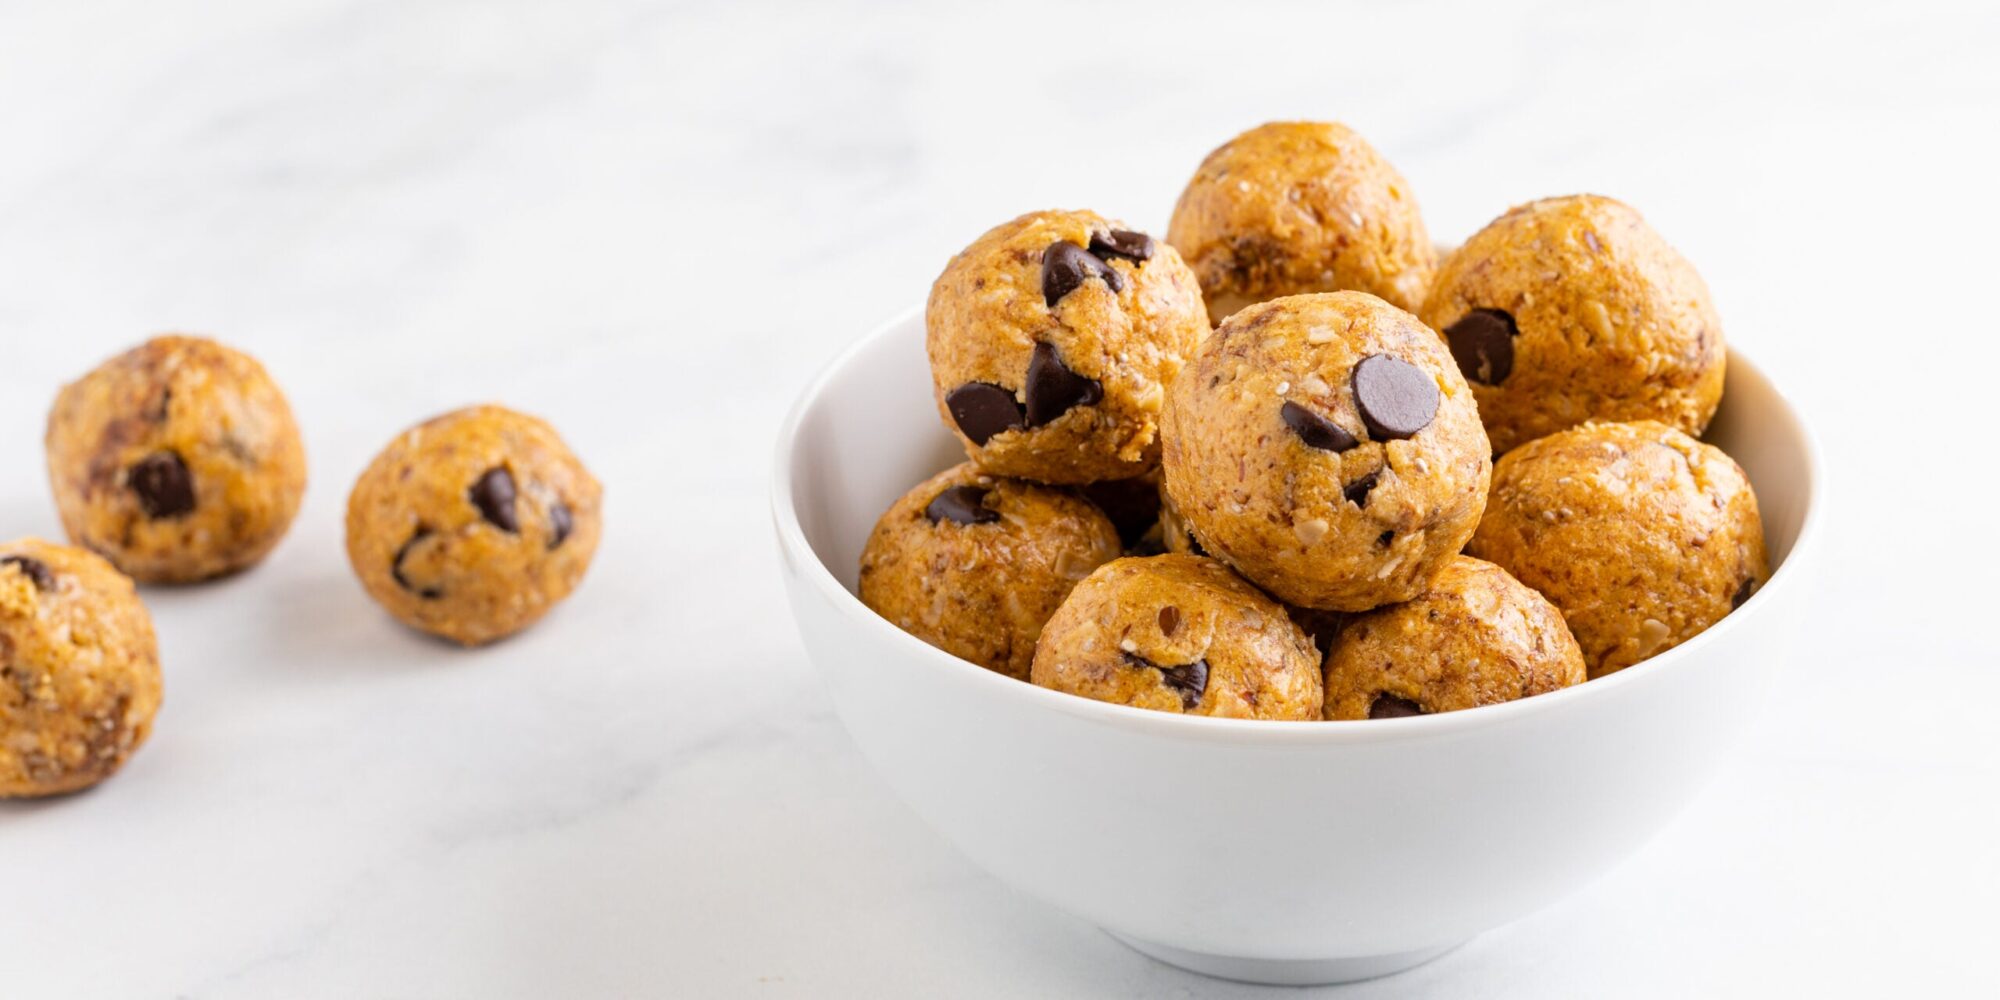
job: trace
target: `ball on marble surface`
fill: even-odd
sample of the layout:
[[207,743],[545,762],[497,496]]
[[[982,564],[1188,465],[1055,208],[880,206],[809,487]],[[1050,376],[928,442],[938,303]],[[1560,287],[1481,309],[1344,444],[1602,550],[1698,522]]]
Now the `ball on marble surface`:
[[131,580],[102,558],[83,549],[28,538],[0,544],[0,798],[49,796],[88,788],[113,775],[147,739],[162,698],[162,678],[153,624]]
[[209,339],[163,335],[111,359],[60,392],[48,418],[46,440],[48,473],[61,520],[71,540],[105,557],[125,573],[143,582],[191,582],[233,573],[258,563],[286,533],[301,503],[306,483],[306,463],[301,435],[284,394],[255,359]]
[[368,593],[397,619],[413,627],[469,646],[507,637],[531,625],[572,593],[587,571],[601,536],[602,488],[546,421],[499,406],[484,404],[444,414],[405,431],[378,454],[356,482],[348,502],[346,526],[349,561]]

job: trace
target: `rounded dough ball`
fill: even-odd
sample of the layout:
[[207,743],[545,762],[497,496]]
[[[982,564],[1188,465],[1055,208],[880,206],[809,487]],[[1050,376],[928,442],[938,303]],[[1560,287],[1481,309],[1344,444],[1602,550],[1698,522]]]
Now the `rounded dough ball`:
[[1247,305],[1287,295],[1344,290],[1366,291],[1404,309],[1414,309],[1423,297],[1436,263],[1435,251],[1408,183],[1367,141],[1343,125],[1317,122],[1276,122],[1250,129],[1209,154],[1178,199],[1167,237],[1195,270],[1212,320],[1217,323]]
[[1491,452],[1470,392],[1438,337],[1410,315],[1364,292],[1339,292],[1282,298],[1241,310],[1218,328],[1170,391],[1165,417],[1164,479],[1172,510],[1201,548],[1288,604],[1322,610],[1359,611],[1415,597],[1471,535],[1485,504]]
[[60,392],[47,420],[46,446],[49,477],[61,520],[70,540],[105,557],[126,574],[144,582],[192,582],[236,572],[259,562],[286,533],[299,507],[306,484],[306,463],[301,436],[285,397],[257,360],[209,339],[163,335],[111,359]]
[[1493,221],[1445,259],[1419,315],[1445,336],[1472,389],[1497,452],[1589,420],[1658,420],[1698,436],[1715,412],[1723,389],[1726,353],[1720,322],[1706,286],[1694,268],[1629,206],[1602,196],[1580,195],[1529,202]]
[[1111,521],[1095,506],[1070,491],[984,475],[968,462],[945,471],[910,490],[878,520],[862,552],[858,590],[861,601],[895,626],[953,655],[1016,679],[1026,679],[1042,628],[1078,581],[1122,551],[1118,534]]
[[469,646],[507,637],[531,625],[572,592],[589,567],[601,534],[601,487],[547,422],[495,405],[481,405],[442,415],[403,432],[375,457],[354,486],[347,509],[347,548],[351,564],[367,592],[397,619],[410,626]]
[[0,798],[48,796],[88,788],[112,775],[146,741],[162,697],[162,679],[153,625],[130,580],[102,558],[84,550],[31,538],[0,544]]
[[1451,711],[1525,698],[1586,681],[1583,655],[1556,607],[1492,563],[1462,556],[1452,559],[1424,592],[1412,600],[1356,616],[1343,625],[1326,661],[1324,710],[1326,719],[1354,720]]
[[1075,589],[1048,624],[1034,657],[1032,681],[1041,686],[1098,700],[1175,713],[1254,719],[1307,720],[1319,718],[1322,691],[1318,655],[1309,637],[1288,617],[1285,609],[1212,559],[1171,554],[1147,558],[1123,558],[1101,567]]
[[926,313],[927,343],[939,413],[982,472],[1056,484],[1079,484],[1138,476],[1157,465],[1158,418],[1163,392],[1209,329],[1196,281],[1173,248],[1090,212],[1032,212],[994,228],[952,259],[932,287]]
[[1503,456],[1495,468],[1491,503],[1467,553],[1498,564],[1561,609],[1583,653],[1592,678],[1635,664],[1694,637],[1742,603],[1767,576],[1766,551],[1756,497],[1741,468],[1723,452],[1658,422],[1593,423],[1533,441]]

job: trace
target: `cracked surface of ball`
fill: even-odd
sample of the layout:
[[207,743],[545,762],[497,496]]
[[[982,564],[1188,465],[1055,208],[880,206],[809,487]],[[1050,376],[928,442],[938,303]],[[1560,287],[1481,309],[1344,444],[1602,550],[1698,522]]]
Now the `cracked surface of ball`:
[[177,335],[158,337],[111,359],[60,392],[49,415],[46,434],[48,472],[58,511],[70,540],[105,557],[125,573],[142,582],[192,582],[237,572],[260,561],[284,536],[298,510],[306,485],[306,461],[300,432],[284,395],[256,359],[211,340]]
[[939,414],[982,472],[1055,484],[1079,484],[1139,476],[1156,467],[1159,452],[1158,417],[1165,388],[1209,329],[1196,280],[1171,246],[1088,211],[1047,211],[1026,214],[990,230],[953,258],[932,286],[926,311],[927,346]]
[[369,595],[404,624],[467,645],[476,645],[509,636],[534,623],[572,592],[587,571],[601,536],[602,487],[545,421],[498,406],[484,404],[444,414],[403,432],[375,458],[354,485],[347,509],[347,547],[351,565]]
[[153,626],[131,580],[100,557],[82,549],[29,538],[0,544],[0,798],[47,796],[80,790],[97,784],[115,773],[148,738],[162,697],[162,677]]

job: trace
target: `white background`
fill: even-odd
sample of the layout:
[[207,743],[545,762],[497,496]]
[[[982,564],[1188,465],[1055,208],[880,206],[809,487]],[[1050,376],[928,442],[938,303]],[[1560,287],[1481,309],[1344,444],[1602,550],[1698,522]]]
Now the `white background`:
[[[1033,207],[1091,207],[1161,233],[1176,192],[1205,152],[1243,127],[1276,117],[1340,118],[1372,138],[1410,179],[1438,239],[1456,242],[1515,200],[1589,189],[1636,203],[1708,276],[1728,330],[1810,412],[1835,477],[1818,611],[1758,730],[1708,793],[1645,850],[1588,890],[1411,973],[1344,991],[1352,997],[1995,995],[2000,896],[2000,627],[1995,610],[1996,284],[2000,7],[1813,4],[1799,10],[1451,2],[1372,8],[1017,2],[958,17],[910,6],[643,3],[0,2],[0,537],[59,533],[42,475],[42,416],[59,384],[154,331],[208,331],[259,354],[288,390],[308,437],[313,484],[293,533],[266,566],[236,581],[146,594],[161,629],[168,697],[152,742],[106,787],[46,804],[0,804],[0,993],[9,997],[1248,996],[1263,993],[1159,966],[982,875],[931,834],[871,776],[829,710],[780,600],[763,490],[778,417],[813,370],[878,320],[920,299],[947,256],[989,225]],[[537,630],[490,650],[462,653],[400,630],[370,605],[346,569],[340,519],[352,477],[398,429],[436,411],[491,398],[549,416],[608,485],[606,541],[587,585]]]

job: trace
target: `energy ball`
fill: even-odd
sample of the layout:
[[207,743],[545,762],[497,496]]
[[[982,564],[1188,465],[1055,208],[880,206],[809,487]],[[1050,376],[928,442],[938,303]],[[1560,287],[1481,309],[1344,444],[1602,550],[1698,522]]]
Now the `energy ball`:
[[470,646],[507,637],[531,625],[572,592],[588,569],[601,533],[601,486],[547,422],[500,406],[484,404],[441,415],[404,432],[377,455],[355,484],[347,508],[347,549],[352,566],[367,592],[397,619],[414,628]]
[[1245,308],[1222,324],[1171,388],[1164,416],[1164,480],[1172,508],[1200,546],[1285,603],[1312,609],[1356,612],[1416,597],[1471,536],[1486,502],[1491,453],[1471,392],[1442,342],[1415,317],[1369,294],[1349,291],[1287,297]]
[[952,259],[932,287],[926,314],[927,343],[939,413],[982,472],[1055,484],[1079,484],[1138,476],[1157,465],[1158,417],[1164,390],[1209,329],[1196,281],[1173,248],[1090,212],[1033,212],[993,228]]
[[162,697],[162,679],[153,625],[130,580],[102,558],[85,550],[31,539],[0,544],[0,798],[40,797],[86,789],[111,776],[146,741]]
[[1694,268],[1629,206],[1603,196],[1580,195],[1529,202],[1493,221],[1445,259],[1419,315],[1446,338],[1461,371],[1471,383],[1490,439],[1498,452],[1589,420],[1657,420],[1698,436],[1712,417],[1723,390],[1726,352],[1720,322],[1706,286]]
[[142,582],[191,583],[236,572],[260,562],[286,533],[300,505],[306,484],[306,461],[301,436],[285,396],[257,360],[214,341],[188,336],[160,336],[116,357],[61,390],[49,415],[46,432],[47,469],[60,517],[70,540],[103,556],[124,573]]
[[1560,608],[1581,648],[1591,677],[1602,676],[1647,659],[1695,636],[1748,599],[1769,573],[1756,496],[1741,468],[1723,452],[1662,423],[1592,423],[1532,441],[1504,455],[1495,468],[1491,504],[1466,552],[1499,565]]
[[858,593],[863,603],[894,625],[939,649],[1002,674],[1025,680],[1044,625],[1076,584],[1096,568],[1121,555],[1121,542],[1113,523],[1096,506],[1067,490],[984,475],[968,462],[945,471],[907,492],[880,518],[863,548]]
[[1041,686],[1098,700],[1175,713],[1254,719],[1307,720],[1319,718],[1322,693],[1319,658],[1310,638],[1288,618],[1285,609],[1214,560],[1188,555],[1165,555],[1148,558],[1124,558],[1104,565],[1078,585],[1047,625],[1034,657],[1031,680]]
[[1412,600],[1359,615],[1346,622],[1326,661],[1324,714],[1326,719],[1357,720],[1452,711],[1525,698],[1586,681],[1584,657],[1558,610],[1543,597],[1491,563],[1459,555],[1448,562],[1423,593]]
[[1408,183],[1367,141],[1343,125],[1317,122],[1277,122],[1250,129],[1208,155],[1179,198],[1169,226],[1168,241],[1181,252],[1198,277],[1211,319],[1217,323],[1247,305],[1292,294],[1353,290],[1368,292],[1406,310],[1420,304],[1436,263],[1435,251]]

